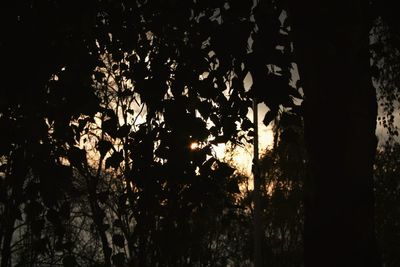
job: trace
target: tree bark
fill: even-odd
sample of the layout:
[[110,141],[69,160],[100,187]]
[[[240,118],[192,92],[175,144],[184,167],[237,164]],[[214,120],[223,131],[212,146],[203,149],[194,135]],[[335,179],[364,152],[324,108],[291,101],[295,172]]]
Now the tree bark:
[[294,43],[300,75],[305,95],[304,107],[305,135],[310,163],[310,178],[306,183],[304,244],[305,248],[305,266],[381,266],[374,233],[373,165],[377,143],[375,133],[377,109],[375,90],[372,85],[369,70],[369,26],[368,1],[356,0],[331,0],[325,1],[308,0],[291,2],[290,11],[294,35]]

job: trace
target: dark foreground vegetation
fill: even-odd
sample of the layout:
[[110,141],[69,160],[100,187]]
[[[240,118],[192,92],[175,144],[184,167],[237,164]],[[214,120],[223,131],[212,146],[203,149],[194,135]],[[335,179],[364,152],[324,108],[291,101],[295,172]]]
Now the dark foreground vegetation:
[[[330,0],[326,1],[250,0],[107,0],[70,1],[64,0],[16,0],[2,5],[0,20],[0,55],[2,66],[0,90],[0,266],[251,266],[253,262],[253,199],[249,178],[239,172],[227,161],[217,157],[213,145],[249,146],[255,136],[253,123],[247,116],[254,99],[268,107],[263,123],[274,127],[274,143],[255,167],[261,174],[262,266],[400,266],[400,148],[396,123],[399,111],[400,16],[396,12],[394,1]],[[375,135],[377,122],[382,141],[378,147]]]

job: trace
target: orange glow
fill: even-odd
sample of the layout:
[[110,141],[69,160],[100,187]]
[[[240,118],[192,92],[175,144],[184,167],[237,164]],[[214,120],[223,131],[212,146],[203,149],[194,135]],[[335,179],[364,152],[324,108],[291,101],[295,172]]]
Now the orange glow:
[[199,148],[199,144],[195,142],[194,142],[190,144],[190,148],[191,150],[195,150]]

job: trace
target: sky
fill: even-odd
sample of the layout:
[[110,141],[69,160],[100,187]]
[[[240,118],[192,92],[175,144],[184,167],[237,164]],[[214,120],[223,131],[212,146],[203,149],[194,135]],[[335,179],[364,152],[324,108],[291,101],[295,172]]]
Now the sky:
[[[378,147],[384,146],[385,142],[388,138],[388,133],[387,131],[379,121],[377,121],[376,132],[376,134],[378,138]],[[394,119],[394,125],[399,128],[400,128],[400,107],[396,107],[393,113]],[[379,104],[378,106],[378,116],[384,116],[385,112],[383,110],[383,106],[382,108]],[[400,141],[400,136],[394,138],[395,140]]]

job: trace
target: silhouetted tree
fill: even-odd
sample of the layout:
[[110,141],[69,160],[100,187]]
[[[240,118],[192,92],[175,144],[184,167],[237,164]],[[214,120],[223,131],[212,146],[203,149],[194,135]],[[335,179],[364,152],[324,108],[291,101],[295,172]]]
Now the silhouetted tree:
[[375,90],[372,86],[369,66],[369,33],[371,21],[369,15],[369,6],[367,1],[330,1],[326,2],[308,1],[304,3],[292,3],[291,11],[296,53],[305,96],[304,106],[305,136],[310,162],[310,173],[311,177],[306,194],[305,233],[305,266],[381,266],[375,238],[374,225],[373,166],[376,144],[375,129],[377,108]]
[[303,136],[303,122],[301,117],[290,111],[280,111],[274,122],[275,133],[274,138],[274,147],[266,152],[260,161],[261,172],[264,178],[263,193],[263,210],[265,230],[264,251],[265,255],[264,266],[300,266],[303,261],[303,241],[304,209],[303,200],[304,184],[307,177],[306,167],[308,162],[307,160]]
[[[372,167],[376,146],[375,131],[376,101],[370,78],[368,46],[368,34],[373,18],[380,16],[375,25],[373,60],[378,70],[376,80],[388,104],[387,117],[392,115],[398,95],[387,88],[397,88],[398,27],[396,15],[390,7],[393,1],[373,2],[375,14],[369,13],[368,3],[357,1],[289,3],[282,1],[179,0],[161,1],[92,0],[76,5],[65,0],[39,1],[18,1],[12,2],[1,17],[0,54],[6,68],[2,75],[0,103],[0,233],[1,267],[17,265],[112,266],[218,266],[249,264],[251,257],[251,194],[237,188],[246,179],[213,154],[213,145],[221,143],[246,144],[253,137],[253,126],[247,115],[253,96],[268,106],[264,124],[276,123],[275,147],[264,157],[266,185],[264,189],[265,264],[287,266],[300,264],[302,215],[301,192],[306,191],[305,223],[305,261],[307,266],[379,266],[379,261],[374,240]],[[310,158],[305,157],[302,141],[302,115],[304,115],[306,144]],[[295,62],[300,68],[300,82],[295,82]],[[385,246],[384,255],[391,261],[391,253]],[[300,108],[296,103],[304,96],[305,100]],[[310,164],[309,174],[303,169],[306,163]],[[388,127],[390,134],[395,134],[395,127]]]
[[[2,173],[0,186],[1,196],[1,228],[0,232],[1,256],[1,266],[11,266],[14,262],[12,258],[14,243],[17,243],[15,231],[20,225],[24,225],[32,239],[28,246],[32,246],[34,253],[44,253],[50,241],[43,231],[47,221],[54,226],[56,236],[62,238],[63,234],[62,204],[65,192],[71,188],[71,168],[63,164],[61,159],[66,152],[66,148],[73,137],[69,128],[70,119],[78,117],[82,113],[92,114],[96,106],[96,100],[90,87],[90,74],[94,66],[91,55],[87,52],[90,44],[85,36],[86,32],[82,27],[90,12],[87,5],[75,12],[73,5],[63,2],[15,1],[3,9],[5,14],[1,18],[1,56],[6,67],[2,73],[0,112],[2,138],[1,143],[1,157]],[[71,11],[76,15],[73,19],[70,15]]]

